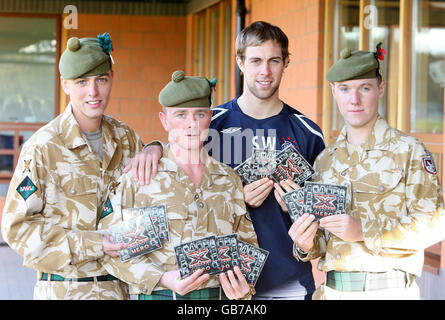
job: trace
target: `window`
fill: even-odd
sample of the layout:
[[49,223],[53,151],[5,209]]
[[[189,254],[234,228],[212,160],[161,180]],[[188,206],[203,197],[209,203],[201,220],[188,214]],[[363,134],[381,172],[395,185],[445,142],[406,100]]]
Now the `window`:
[[0,15],[0,185],[0,197],[5,196],[5,184],[9,182],[16,164],[22,144],[39,128],[49,121],[53,119],[58,111],[58,81],[57,70],[59,53],[58,42],[60,19],[57,15],[32,16],[20,15]]
[[379,112],[381,116],[388,120],[390,124],[394,125],[396,116],[395,112],[396,108],[392,107],[397,105],[398,83],[398,73],[399,61],[398,57],[399,39],[400,32],[399,27],[399,20],[400,10],[398,1],[378,0],[376,1],[371,1],[367,11],[365,11],[365,19],[367,19],[364,24],[365,33],[364,37],[368,37],[368,43],[364,49],[372,51],[376,51],[376,45],[381,42],[383,47],[387,53],[385,56],[384,61],[380,61],[380,65],[382,77],[387,83],[385,92],[383,97],[379,103]]
[[[415,0],[412,5],[412,20],[411,31],[412,35],[411,52],[411,92],[410,101],[411,106],[410,121],[410,132],[423,141],[430,142],[426,145],[431,152],[442,176],[442,187],[444,182],[443,157],[445,145],[443,139],[443,113],[445,109],[444,95],[445,87],[445,49],[443,39],[445,39],[445,1],[427,1]],[[445,240],[427,249],[425,253],[425,269],[433,273],[439,274],[440,268],[445,268]]]
[[411,85],[411,109],[410,128],[412,132],[443,133],[443,127],[444,98],[445,76],[445,47],[443,39],[445,39],[445,1],[416,1],[413,3],[412,32],[413,37],[412,46],[412,55],[411,66],[412,70]]
[[217,78],[218,82],[216,88],[213,98],[213,105],[215,106],[224,103],[230,99],[230,76],[232,71],[234,60],[234,53],[232,53],[231,24],[231,20],[232,10],[231,1],[225,0],[218,3],[197,13],[193,14],[193,25],[191,29],[192,35],[192,59],[190,68],[195,76],[205,77],[209,79]]
[[[336,0],[335,2],[334,23],[334,29],[333,33],[334,38],[333,45],[333,62],[340,60],[340,52],[345,48],[349,48],[353,50],[358,50],[359,46],[359,39],[360,35],[359,28],[359,3],[356,1]],[[343,127],[344,123],[342,118],[334,101],[332,99],[332,130],[339,131]]]

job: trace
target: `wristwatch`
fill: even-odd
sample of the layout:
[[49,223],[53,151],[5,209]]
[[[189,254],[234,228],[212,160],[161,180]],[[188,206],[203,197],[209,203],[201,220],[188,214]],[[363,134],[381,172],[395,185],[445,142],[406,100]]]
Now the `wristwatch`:
[[251,296],[253,296],[256,292],[254,288],[254,287],[249,285],[249,292],[247,292],[243,297],[236,299],[239,300],[245,300],[249,298],[251,298]]
[[309,253],[304,251],[298,247],[298,245],[294,243],[294,256],[301,260],[306,258],[307,257]]

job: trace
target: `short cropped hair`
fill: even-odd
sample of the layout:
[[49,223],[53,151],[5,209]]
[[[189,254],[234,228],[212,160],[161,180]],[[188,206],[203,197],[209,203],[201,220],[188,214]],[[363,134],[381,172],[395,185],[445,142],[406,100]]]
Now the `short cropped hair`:
[[238,35],[236,39],[236,55],[244,61],[245,55],[245,51],[247,47],[252,46],[258,46],[269,40],[274,41],[280,45],[282,53],[283,60],[287,58],[289,55],[288,47],[289,41],[287,37],[283,31],[278,27],[266,22],[262,21],[258,21],[253,23],[241,31]]
[[383,79],[381,74],[380,73],[379,71],[377,75],[377,82],[379,87],[381,83],[382,83]]

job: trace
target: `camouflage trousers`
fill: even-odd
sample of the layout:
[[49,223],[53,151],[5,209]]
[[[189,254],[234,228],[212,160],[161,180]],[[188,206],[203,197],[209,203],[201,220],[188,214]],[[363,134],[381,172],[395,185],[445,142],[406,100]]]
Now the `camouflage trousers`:
[[92,281],[83,282],[73,281],[55,281],[50,278],[47,280],[38,280],[34,289],[34,300],[129,300],[128,285],[119,280],[103,281],[98,281],[94,276]]

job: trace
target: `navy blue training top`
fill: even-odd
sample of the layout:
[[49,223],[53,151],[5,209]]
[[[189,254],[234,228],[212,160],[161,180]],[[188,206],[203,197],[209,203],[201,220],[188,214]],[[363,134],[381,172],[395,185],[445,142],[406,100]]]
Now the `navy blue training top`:
[[[213,113],[208,140],[205,147],[215,159],[234,168],[251,156],[253,148],[266,148],[280,150],[289,144],[293,144],[312,166],[318,154],[325,148],[322,131],[315,123],[296,110],[285,104],[280,113],[271,117],[263,119],[255,119],[243,113],[237,103],[237,98],[222,105],[212,109]],[[308,294],[312,293],[315,289],[311,263],[298,261],[293,256],[293,242],[287,233],[292,224],[289,214],[282,211],[272,191],[260,207],[256,208],[247,207],[258,238],[259,246],[270,252],[269,256],[258,280],[255,289],[258,294],[268,291],[290,281],[298,280],[306,289]]]

